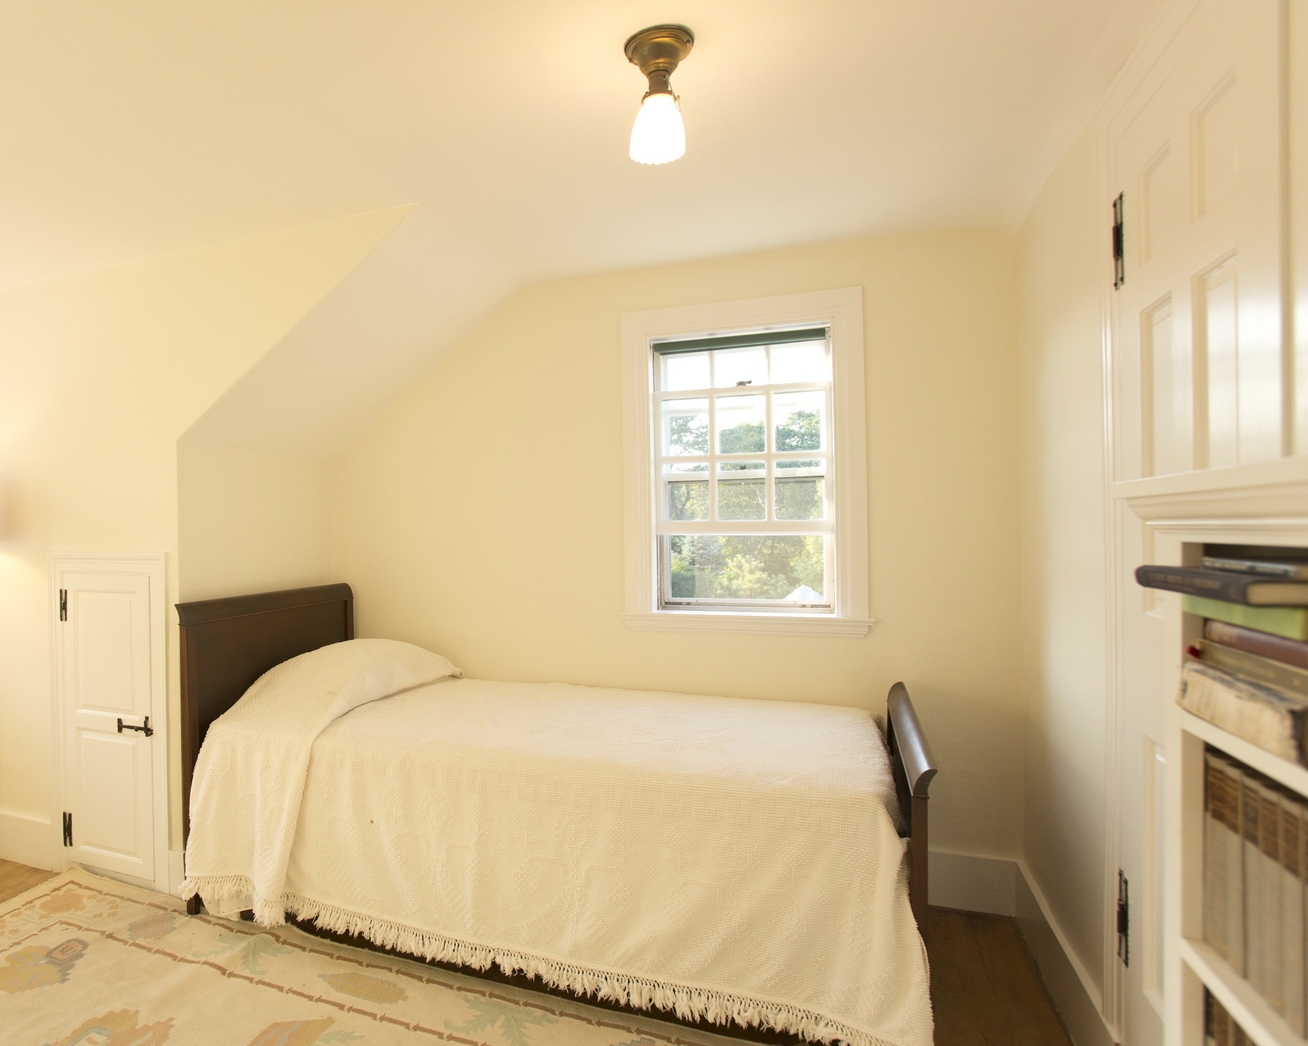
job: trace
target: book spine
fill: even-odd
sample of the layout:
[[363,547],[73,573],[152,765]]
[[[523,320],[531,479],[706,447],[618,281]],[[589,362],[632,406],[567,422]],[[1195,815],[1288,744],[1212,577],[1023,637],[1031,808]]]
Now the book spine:
[[1308,714],[1308,706],[1284,698],[1267,688],[1242,681],[1200,662],[1188,661],[1183,665],[1180,691],[1176,700],[1184,709],[1282,758],[1292,761],[1299,761],[1304,728],[1303,720]]
[[1206,1046],[1227,1046],[1226,1037],[1226,1029],[1219,1027],[1219,1023],[1228,1018],[1225,1010],[1211,993],[1205,988],[1205,1018],[1204,1025]]
[[1238,604],[1247,604],[1247,586],[1258,582],[1258,578],[1244,574],[1215,571],[1200,571],[1152,565],[1144,565],[1137,568],[1135,575],[1138,584],[1144,587],[1166,590]]
[[1258,576],[1296,580],[1308,580],[1308,568],[1298,564],[1203,556],[1200,563],[1205,569],[1234,571]]
[[1183,610],[1188,613],[1270,633],[1299,641],[1308,640],[1308,611],[1301,607],[1271,606],[1247,606],[1235,603],[1193,595],[1182,595]]
[[1205,623],[1204,633],[1206,638],[1212,642],[1235,648],[1291,665],[1308,671],[1308,644],[1216,620],[1210,620]]
[[1245,884],[1242,836],[1244,777],[1239,765],[1222,757],[1218,762],[1224,782],[1222,793],[1222,806],[1216,811],[1225,830],[1222,837],[1225,849],[1224,864],[1226,879],[1226,899],[1222,905],[1225,915],[1225,937],[1228,951],[1227,960],[1237,974],[1247,976],[1244,911]]
[[1280,802],[1278,793],[1266,784],[1260,782],[1257,787],[1260,805],[1259,820],[1259,841],[1264,889],[1260,897],[1255,898],[1262,923],[1261,941],[1263,950],[1263,995],[1278,1013],[1284,1012],[1284,984],[1282,914],[1282,864],[1280,854]]
[[1227,865],[1228,846],[1225,837],[1228,830],[1223,817],[1226,801],[1226,778],[1222,770],[1220,758],[1210,751],[1206,755],[1204,802],[1204,858],[1203,881],[1204,940],[1229,962],[1227,902],[1228,898]]
[[1263,864],[1260,842],[1259,822],[1261,803],[1256,782],[1246,774],[1243,782],[1242,807],[1242,825],[1244,880],[1245,977],[1254,988],[1262,994],[1265,985],[1264,952],[1262,934],[1263,924],[1259,902],[1266,892],[1262,874]]
[[1308,699],[1308,672],[1293,667],[1284,663],[1243,650],[1202,639],[1199,645],[1200,660],[1247,680],[1275,687]]
[[1281,794],[1280,798],[1282,942],[1282,964],[1284,983],[1284,1007],[1282,1012],[1288,1024],[1302,1037],[1305,1030],[1305,992],[1304,887],[1302,873],[1302,802],[1295,796]]

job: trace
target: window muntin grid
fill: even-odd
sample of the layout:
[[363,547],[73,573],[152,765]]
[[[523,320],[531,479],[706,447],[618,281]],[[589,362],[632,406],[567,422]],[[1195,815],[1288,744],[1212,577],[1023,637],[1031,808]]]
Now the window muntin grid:
[[[684,609],[716,607],[765,608],[795,612],[832,613],[835,606],[835,496],[833,454],[831,345],[829,337],[816,341],[655,355],[653,404],[659,605]],[[690,595],[673,593],[673,564],[677,542],[709,548],[715,538],[722,547],[735,537],[738,545],[774,538],[770,546],[784,550],[805,537],[806,556],[821,545],[822,576],[819,593],[812,588],[765,596]]]

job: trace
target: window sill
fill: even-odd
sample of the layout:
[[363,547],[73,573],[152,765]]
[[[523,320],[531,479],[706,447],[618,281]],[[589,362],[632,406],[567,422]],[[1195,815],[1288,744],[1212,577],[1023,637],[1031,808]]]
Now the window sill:
[[660,611],[640,613],[624,613],[620,615],[627,627],[634,630],[761,635],[819,636],[857,639],[866,637],[875,620],[843,617],[794,614],[732,613],[692,611]]

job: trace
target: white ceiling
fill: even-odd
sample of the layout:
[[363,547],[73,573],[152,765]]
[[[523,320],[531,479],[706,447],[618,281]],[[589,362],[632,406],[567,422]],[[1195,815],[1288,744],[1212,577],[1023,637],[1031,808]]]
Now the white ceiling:
[[[329,454],[357,431],[369,414],[457,335],[519,285],[540,278],[924,227],[974,226],[1014,231],[1050,170],[1093,111],[1162,0],[430,0],[316,0],[312,2],[133,0],[127,3],[9,0],[0,17],[0,288],[399,203],[415,207],[396,233],[287,340],[304,366],[360,351],[349,339],[370,331],[367,374],[306,409],[295,434],[210,432],[211,439]],[[687,157],[673,165],[646,169],[626,159],[626,140],[644,82],[621,52],[630,32],[664,20],[684,22],[696,32],[695,50],[674,78],[687,126]],[[283,361],[284,376],[259,392],[265,399],[297,369]]]

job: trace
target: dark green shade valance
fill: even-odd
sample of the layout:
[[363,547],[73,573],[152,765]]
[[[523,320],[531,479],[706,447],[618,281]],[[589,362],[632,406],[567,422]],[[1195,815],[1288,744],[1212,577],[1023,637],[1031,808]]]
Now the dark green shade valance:
[[663,355],[669,355],[720,349],[751,347],[823,340],[827,337],[828,327],[821,327],[761,332],[682,340],[655,341],[652,345],[653,352]]

